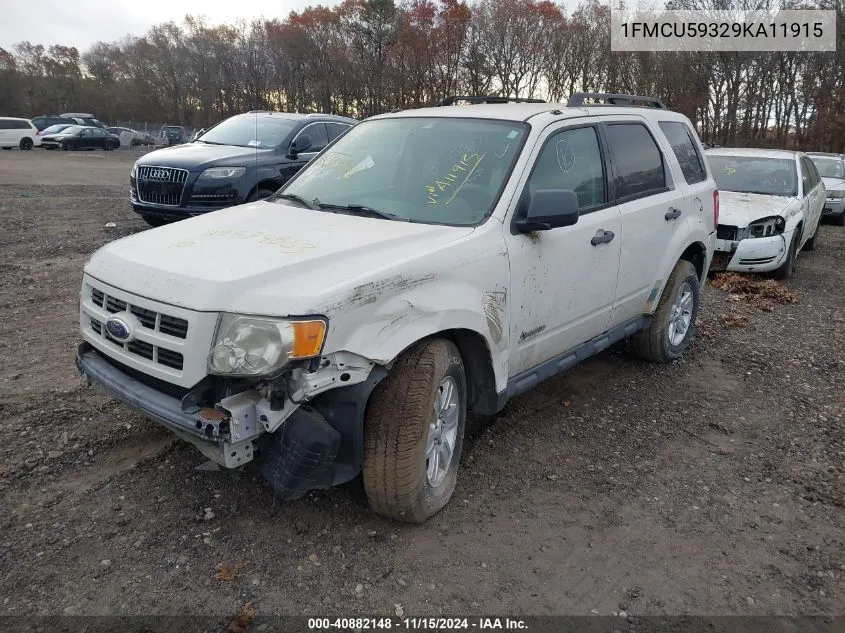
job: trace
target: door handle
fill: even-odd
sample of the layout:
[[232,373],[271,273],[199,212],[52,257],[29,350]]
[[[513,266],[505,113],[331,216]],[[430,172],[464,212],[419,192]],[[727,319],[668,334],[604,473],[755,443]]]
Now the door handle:
[[681,216],[681,210],[673,207],[666,212],[665,216],[665,220],[669,221],[674,220]]
[[612,241],[615,235],[612,231],[601,230],[601,228],[591,240],[591,244],[594,246]]

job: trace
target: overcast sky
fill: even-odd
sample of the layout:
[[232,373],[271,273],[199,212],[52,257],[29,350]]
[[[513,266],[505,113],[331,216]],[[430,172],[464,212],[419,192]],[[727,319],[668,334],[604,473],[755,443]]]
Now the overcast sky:
[[0,47],[10,50],[14,43],[27,40],[47,47],[52,44],[75,46],[83,53],[93,42],[117,40],[128,34],[142,35],[151,25],[172,20],[180,23],[185,14],[204,15],[211,24],[234,22],[238,17],[248,21],[257,17],[284,18],[292,11],[319,4],[331,6],[338,4],[338,0],[185,0],[0,0],[3,9],[0,24]]

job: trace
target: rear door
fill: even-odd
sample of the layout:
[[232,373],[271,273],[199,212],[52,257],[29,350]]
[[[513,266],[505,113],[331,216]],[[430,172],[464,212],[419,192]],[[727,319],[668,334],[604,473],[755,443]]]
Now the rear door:
[[633,115],[601,117],[611,159],[612,179],[615,199],[620,211],[622,240],[619,273],[613,309],[608,327],[619,325],[638,315],[652,311],[658,298],[657,294],[665,281],[664,256],[668,247],[679,235],[688,233],[687,218],[694,211],[686,194],[686,186],[676,180],[666,154],[671,150],[657,140],[659,134],[653,132],[643,117]]

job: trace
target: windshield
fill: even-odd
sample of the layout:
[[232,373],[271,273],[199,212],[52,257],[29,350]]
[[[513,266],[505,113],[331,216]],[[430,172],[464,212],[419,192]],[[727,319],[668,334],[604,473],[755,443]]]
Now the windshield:
[[56,133],[60,131],[69,127],[69,124],[61,124],[55,125],[50,126],[43,130],[42,134],[49,134]]
[[843,161],[837,158],[830,158],[814,157],[810,157],[823,179],[824,178],[845,179],[845,167],[843,167]]
[[65,134],[70,135],[74,134],[80,130],[83,129],[83,126],[75,126],[71,125],[73,126],[63,127],[65,128],[60,131],[61,134]]
[[527,123],[517,122],[454,118],[420,118],[373,119],[356,125],[299,173],[279,194],[299,197],[317,206],[369,208],[408,221],[464,226],[480,224],[491,211],[510,173],[528,129]]
[[252,147],[267,149],[276,147],[281,144],[294,128],[298,121],[293,119],[267,116],[245,116],[241,115],[225,120],[200,136],[197,140],[208,143],[233,146]]
[[791,197],[797,195],[797,182],[795,161],[790,159],[782,159],[748,156],[730,156],[708,154],[708,161],[712,169],[717,186],[719,190],[762,194]]

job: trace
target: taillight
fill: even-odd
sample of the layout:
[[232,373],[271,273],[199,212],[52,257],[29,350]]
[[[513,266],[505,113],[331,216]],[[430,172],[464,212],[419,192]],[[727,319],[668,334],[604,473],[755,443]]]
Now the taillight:
[[719,191],[714,189],[713,196],[714,220],[714,228],[718,226],[720,209],[719,204]]

